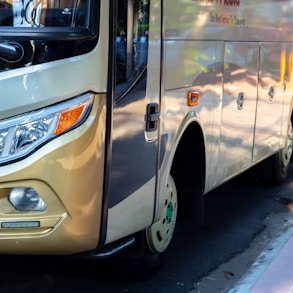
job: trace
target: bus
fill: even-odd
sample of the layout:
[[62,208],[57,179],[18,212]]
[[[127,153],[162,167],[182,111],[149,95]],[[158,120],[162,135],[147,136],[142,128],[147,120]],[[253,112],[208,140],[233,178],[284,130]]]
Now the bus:
[[258,170],[257,174],[275,184],[282,184],[286,178],[292,154],[293,41],[293,2],[285,0],[43,0],[0,0],[0,254],[23,255],[76,255],[92,259],[103,259],[109,257],[122,257],[138,264],[142,274],[151,275],[158,269],[173,237],[177,221],[181,220],[199,224],[203,222],[204,198],[211,191],[234,177],[254,168]]

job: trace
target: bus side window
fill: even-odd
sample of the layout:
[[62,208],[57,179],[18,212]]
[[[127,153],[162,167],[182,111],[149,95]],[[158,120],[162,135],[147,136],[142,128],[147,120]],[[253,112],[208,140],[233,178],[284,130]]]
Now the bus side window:
[[12,5],[8,3],[6,2],[8,1],[1,1],[0,4],[0,26],[12,26],[13,22],[13,12]]
[[148,40],[149,18],[149,1],[137,0],[118,0],[118,16],[116,36],[116,85],[128,84],[143,71],[147,63]]

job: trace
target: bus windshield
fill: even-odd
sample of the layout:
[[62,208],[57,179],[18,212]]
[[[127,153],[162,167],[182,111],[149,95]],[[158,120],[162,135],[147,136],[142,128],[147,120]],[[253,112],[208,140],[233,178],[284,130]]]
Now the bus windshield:
[[23,27],[37,28],[44,27],[72,28],[81,27],[88,27],[88,22],[89,0],[4,0],[0,0],[0,26],[5,27],[12,27],[16,28]]
[[58,60],[84,54],[89,52],[94,48],[98,41],[99,15],[99,0],[0,0],[0,72],[17,68]]

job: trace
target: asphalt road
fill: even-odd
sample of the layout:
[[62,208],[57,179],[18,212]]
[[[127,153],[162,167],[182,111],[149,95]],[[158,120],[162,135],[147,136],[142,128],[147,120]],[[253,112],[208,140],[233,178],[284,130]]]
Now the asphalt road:
[[[82,293],[118,293],[122,292],[133,293],[154,293],[158,292],[179,293],[193,292],[210,293],[217,293],[217,288],[213,292],[197,290],[197,285],[203,277],[206,283],[210,273],[250,247],[251,243],[261,235],[268,241],[277,235],[278,225],[282,225],[286,218],[291,217],[291,212],[288,208],[288,204],[293,198],[293,166],[290,166],[288,180],[281,186],[266,185],[256,182],[244,180],[235,180],[219,188],[206,196],[205,215],[205,224],[200,227],[193,227],[189,224],[179,223],[176,230],[173,241],[167,253],[163,268],[151,279],[144,282],[132,282],[122,278],[118,269],[113,266],[110,273],[104,271],[104,263],[62,257],[24,256],[0,256],[0,274],[1,278],[0,293]],[[236,277],[232,271],[224,272],[226,279],[236,281],[261,250],[263,244],[260,239],[258,244],[251,254],[247,254],[241,269]],[[276,216],[278,221],[268,221]]]

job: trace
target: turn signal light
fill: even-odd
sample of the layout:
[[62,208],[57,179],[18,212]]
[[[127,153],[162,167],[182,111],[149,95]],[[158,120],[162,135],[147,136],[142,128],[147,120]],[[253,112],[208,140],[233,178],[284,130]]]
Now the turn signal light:
[[79,121],[83,114],[85,109],[85,104],[82,104],[72,109],[62,112],[59,116],[59,120],[56,128],[54,132],[54,135],[59,135],[59,134],[64,132],[71,128]]
[[189,91],[188,94],[188,106],[194,106],[199,104],[200,100],[200,93],[197,91]]

